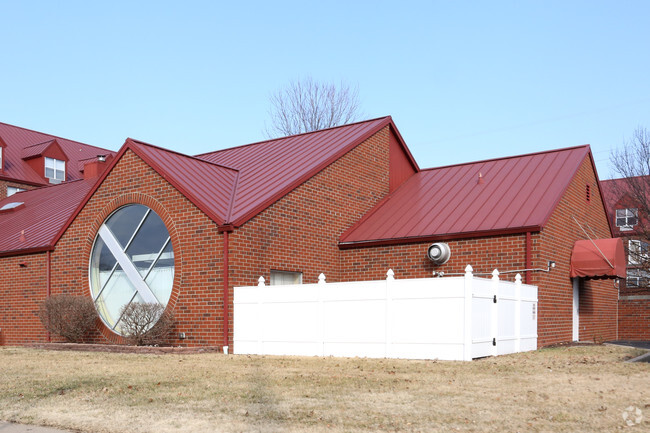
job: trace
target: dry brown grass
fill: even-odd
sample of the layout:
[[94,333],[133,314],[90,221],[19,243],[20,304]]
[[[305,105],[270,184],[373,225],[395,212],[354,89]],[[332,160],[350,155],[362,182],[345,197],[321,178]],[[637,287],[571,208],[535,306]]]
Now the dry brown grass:
[[625,427],[621,413],[629,406],[639,407],[644,413],[644,422],[631,428],[640,431],[648,428],[650,415],[650,364],[621,362],[641,352],[633,349],[609,346],[555,348],[470,362],[456,362],[222,355],[218,354],[172,355],[144,355],[46,351],[22,348],[0,348],[0,419],[92,432],[166,432],[170,431],[277,432],[473,431],[478,432],[585,432],[612,431]]

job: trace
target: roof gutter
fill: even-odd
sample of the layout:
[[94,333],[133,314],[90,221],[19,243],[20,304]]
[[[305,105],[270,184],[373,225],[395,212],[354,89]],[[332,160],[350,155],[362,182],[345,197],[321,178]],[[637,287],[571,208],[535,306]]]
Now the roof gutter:
[[458,233],[450,233],[434,235],[381,239],[346,242],[339,242],[338,249],[347,249],[368,247],[381,246],[389,246],[393,245],[430,242],[455,240],[480,237],[530,233],[541,231],[541,226],[537,226],[520,227],[509,229],[488,230]]
[[43,247],[36,247],[24,249],[15,250],[7,251],[0,252],[0,257],[7,257],[27,254],[40,253],[45,252],[54,251],[54,246],[45,246]]

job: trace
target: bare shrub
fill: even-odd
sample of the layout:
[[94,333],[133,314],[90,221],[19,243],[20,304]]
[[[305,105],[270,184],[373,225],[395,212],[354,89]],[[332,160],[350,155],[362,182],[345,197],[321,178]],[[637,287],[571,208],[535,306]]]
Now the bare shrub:
[[120,323],[120,327],[122,334],[130,344],[141,346],[146,345],[162,345],[169,344],[169,340],[174,330],[175,323],[173,315],[170,311],[166,311],[162,305],[154,303],[147,303],[133,302],[122,309],[122,317]]
[[95,326],[97,315],[93,302],[89,297],[84,296],[62,295],[55,295],[48,298],[40,304],[38,316],[41,322],[48,331],[62,337],[69,342],[80,342]]

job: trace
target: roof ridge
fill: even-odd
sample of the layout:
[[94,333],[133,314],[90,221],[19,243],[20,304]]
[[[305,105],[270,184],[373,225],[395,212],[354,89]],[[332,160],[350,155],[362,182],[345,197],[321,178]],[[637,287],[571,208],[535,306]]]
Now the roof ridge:
[[258,141],[241,145],[220,149],[199,154],[194,156],[200,158],[201,156],[213,154],[220,152],[241,148],[255,145],[263,143],[267,143],[280,140],[318,133],[325,131],[347,127],[364,123],[368,123],[380,120],[387,119],[391,119],[391,115],[388,115],[362,121],[355,122],[312,131],[280,137],[263,140]]
[[[48,136],[54,139],[59,139],[74,143],[80,144],[86,146],[104,150],[108,150],[111,152],[116,152],[111,150],[94,145],[89,144],[75,140],[70,139],[46,133],[32,129],[27,128],[10,124],[5,122],[0,122],[0,125],[5,125],[11,127],[16,128],[35,133]],[[38,143],[41,144],[43,143]]]
[[492,158],[483,160],[479,160],[470,162],[453,164],[446,165],[442,166],[425,168],[420,171],[431,171],[446,168],[465,166],[478,164],[490,162],[506,160],[525,157],[545,154],[573,150],[583,148],[590,148],[590,144],[581,145],[564,148],[560,148],[549,150],[509,156]]
[[212,162],[195,156],[184,154],[180,152],[174,150],[168,149],[155,145],[139,140],[128,137],[125,142],[131,142],[137,145],[141,145],[151,147],[165,152],[170,153],[187,158],[210,165],[234,171],[238,173],[241,171],[236,168],[231,167],[221,164]]
[[47,140],[37,143],[26,146],[21,149],[27,149],[33,147],[39,146],[44,144],[56,141],[56,138],[52,138],[54,139]]

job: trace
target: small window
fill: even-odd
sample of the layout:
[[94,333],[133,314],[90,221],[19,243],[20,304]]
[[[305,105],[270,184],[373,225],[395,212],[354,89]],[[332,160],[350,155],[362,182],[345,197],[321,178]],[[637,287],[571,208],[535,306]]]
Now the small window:
[[648,260],[648,243],[640,240],[628,240],[628,264],[633,265],[638,265],[644,263]]
[[646,271],[639,269],[630,269],[627,271],[626,284],[626,288],[643,288],[648,287],[650,280],[650,274]]
[[279,271],[275,270],[270,270],[270,285],[285,285],[302,284],[302,273],[300,272]]
[[616,226],[620,228],[620,230],[632,230],[634,226],[638,224],[638,209],[634,208],[629,208],[625,209],[616,209]]
[[51,180],[60,181],[65,181],[65,161],[55,159],[51,158],[45,157],[45,177]]
[[7,197],[12,196],[12,195],[17,193],[18,192],[25,191],[25,189],[11,186],[8,186],[7,189]]

